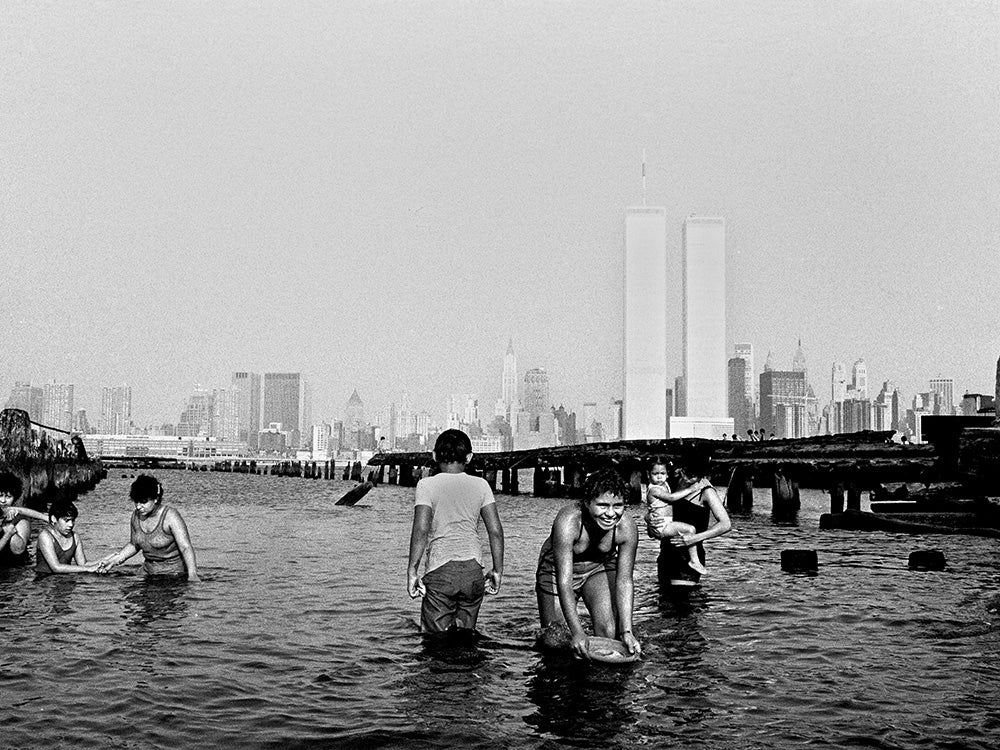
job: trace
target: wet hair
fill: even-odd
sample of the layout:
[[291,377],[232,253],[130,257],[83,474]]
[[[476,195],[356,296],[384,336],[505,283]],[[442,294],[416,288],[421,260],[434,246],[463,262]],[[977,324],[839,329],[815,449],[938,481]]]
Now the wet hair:
[[619,473],[613,469],[607,468],[597,470],[586,477],[583,487],[583,493],[581,499],[581,505],[585,506],[589,502],[604,494],[610,494],[627,500],[629,496],[629,487]]
[[69,518],[76,519],[78,516],[78,511],[74,503],[68,500],[54,500],[51,504],[48,510],[49,517],[53,519]]
[[708,452],[702,451],[690,451],[684,457],[682,464],[685,475],[692,479],[697,479],[709,476],[711,464],[711,456]]
[[468,455],[473,452],[470,437],[463,431],[456,429],[447,429],[437,437],[434,448],[435,457],[438,463],[465,463]]
[[0,494],[8,494],[12,496],[15,501],[19,499],[23,489],[23,483],[17,476],[9,472],[2,472],[0,475]]
[[163,491],[162,486],[156,478],[149,475],[140,474],[131,485],[129,493],[130,500],[135,501],[142,501],[153,499],[160,501],[163,495]]
[[654,467],[660,465],[664,466],[668,470],[672,467],[672,462],[667,458],[663,456],[654,456],[650,461],[648,465],[648,471],[651,472]]

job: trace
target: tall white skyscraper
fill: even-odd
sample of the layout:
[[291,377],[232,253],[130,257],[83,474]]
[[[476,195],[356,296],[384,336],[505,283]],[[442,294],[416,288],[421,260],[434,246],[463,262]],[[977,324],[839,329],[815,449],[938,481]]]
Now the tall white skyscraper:
[[501,399],[504,403],[506,407],[506,412],[505,418],[509,418],[510,412],[517,409],[518,403],[518,383],[516,359],[512,345],[512,339],[509,339],[508,346],[504,358],[502,374],[501,393]]
[[853,388],[857,393],[856,398],[863,401],[868,399],[867,376],[867,368],[864,359],[859,359],[854,362],[852,377]]
[[954,382],[952,378],[939,377],[930,379],[929,384],[931,391],[937,393],[939,397],[939,408],[941,414],[952,415],[955,413],[954,393]]
[[831,401],[835,403],[842,402],[846,399],[847,386],[846,373],[846,368],[844,363],[835,361],[832,365],[831,376]]
[[733,419],[727,416],[727,371],[725,313],[726,299],[725,264],[725,220],[720,217],[689,217],[683,224],[682,263],[682,351],[684,386],[684,403],[677,408],[682,417],[671,419],[671,437],[718,437],[733,430]]
[[623,385],[624,389],[621,438],[629,440],[640,439],[662,439],[666,437],[667,345],[666,341],[667,327],[666,298],[667,288],[666,241],[666,209],[662,207],[643,207],[628,207],[625,212]]
[[58,384],[54,381],[43,385],[43,413],[42,418],[45,425],[63,430],[70,431],[72,427],[74,396],[74,384]]

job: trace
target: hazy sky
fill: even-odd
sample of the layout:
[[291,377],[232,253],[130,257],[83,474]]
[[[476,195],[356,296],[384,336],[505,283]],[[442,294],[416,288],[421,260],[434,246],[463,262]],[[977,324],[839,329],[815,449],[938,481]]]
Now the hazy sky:
[[[682,220],[691,213],[727,218],[728,342],[751,340],[760,370],[769,349],[785,370],[801,336],[816,393],[828,398],[830,363],[866,358],[871,383],[892,377],[909,397],[936,375],[953,376],[957,390],[991,392],[1000,336],[1000,14],[995,1],[735,2],[212,2],[2,2],[0,9],[0,399],[15,380],[74,382],[79,404],[96,420],[102,385],[131,384],[136,423],[175,422],[194,384],[223,387],[234,370],[303,371],[314,384],[316,418],[339,418],[354,387],[371,409],[409,393],[413,406],[439,414],[451,392],[476,392],[488,412],[498,396],[503,353],[512,337],[520,369],[546,367],[555,401],[577,410],[586,399],[604,404],[621,394],[623,208],[642,203],[641,154],[647,152],[647,201],[667,208],[669,269],[677,276]],[[680,372],[679,289],[672,288],[671,366]]]

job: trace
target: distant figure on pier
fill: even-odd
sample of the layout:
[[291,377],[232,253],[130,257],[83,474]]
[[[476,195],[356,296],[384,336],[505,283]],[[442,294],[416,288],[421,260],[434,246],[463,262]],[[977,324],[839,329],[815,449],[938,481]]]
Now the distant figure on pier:
[[175,508],[162,504],[163,488],[159,481],[150,475],[140,474],[131,485],[129,496],[135,508],[130,520],[130,540],[119,552],[106,556],[99,561],[98,572],[105,572],[142,551],[144,556],[143,571],[149,576],[187,576],[188,581],[199,581],[194,551],[184,520]]
[[[707,479],[702,479],[691,485],[672,493],[667,480],[668,474],[668,463],[666,459],[656,457],[651,464],[649,471],[650,481],[646,493],[647,512],[644,518],[651,538],[662,539],[678,536],[684,534],[694,534],[698,531],[690,524],[673,521],[672,504],[680,500],[690,500],[701,493],[703,489],[711,486]],[[689,554],[688,566],[700,574],[706,574],[706,569],[699,560],[697,547],[691,546],[686,548]]]
[[23,485],[20,479],[12,473],[4,472],[0,474],[0,568],[16,567],[26,565],[30,562],[30,556],[27,549],[31,531],[30,519],[45,520],[45,516],[39,512],[16,505],[22,493]]
[[[698,531],[693,534],[684,533],[674,536],[661,535],[652,524],[647,524],[647,531],[650,536],[661,540],[658,562],[658,576],[661,586],[695,586],[702,576],[688,564],[689,554],[687,548],[696,546],[700,561],[704,564],[705,558],[703,542],[729,532],[732,527],[730,518],[720,497],[708,479],[710,458],[704,454],[692,453],[681,467],[674,468],[671,478],[671,484],[680,488],[692,487],[704,481],[709,483],[688,500],[678,500],[673,505],[673,516],[676,521],[689,524]],[[709,524],[714,517],[714,523]]]
[[[439,474],[421,479],[417,483],[407,571],[407,590],[411,598],[422,597],[421,614],[422,632],[437,633],[453,630],[473,631],[485,593],[496,594],[500,590],[504,564],[504,534],[492,491],[485,479],[467,474],[465,469],[473,454],[471,441],[467,434],[458,429],[447,429],[438,436],[432,456],[439,466]],[[479,529],[480,519],[486,528],[492,557],[492,568],[484,576]],[[427,560],[423,577],[418,573],[426,552]]]
[[563,507],[558,511],[549,536],[542,545],[536,572],[536,590],[543,641],[546,645],[561,645],[568,627],[568,644],[578,656],[589,659],[589,640],[577,612],[577,600],[582,596],[590,614],[596,637],[620,639],[631,654],[641,654],[641,644],[632,632],[633,602],[633,570],[638,541],[636,523],[624,514],[629,487],[615,470],[605,469],[593,473],[585,479],[581,501]]
[[98,572],[99,562],[88,563],[79,535],[75,531],[75,525],[78,514],[78,510],[72,502],[65,500],[52,502],[48,512],[48,525],[39,530],[36,546],[36,560],[35,569],[38,574]]
[[750,429],[747,430],[748,439],[751,441],[757,441],[757,436],[754,430]]

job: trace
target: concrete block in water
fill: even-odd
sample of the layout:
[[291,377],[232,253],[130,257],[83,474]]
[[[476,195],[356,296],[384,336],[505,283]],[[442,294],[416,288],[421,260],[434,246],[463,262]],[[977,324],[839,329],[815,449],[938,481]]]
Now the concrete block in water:
[[939,571],[945,569],[945,557],[942,551],[937,549],[930,549],[926,550],[915,550],[909,554],[908,568],[915,570],[924,570]]
[[818,570],[818,559],[816,550],[800,550],[792,549],[790,550],[782,550],[781,555],[781,569],[790,572],[797,572],[814,571]]

